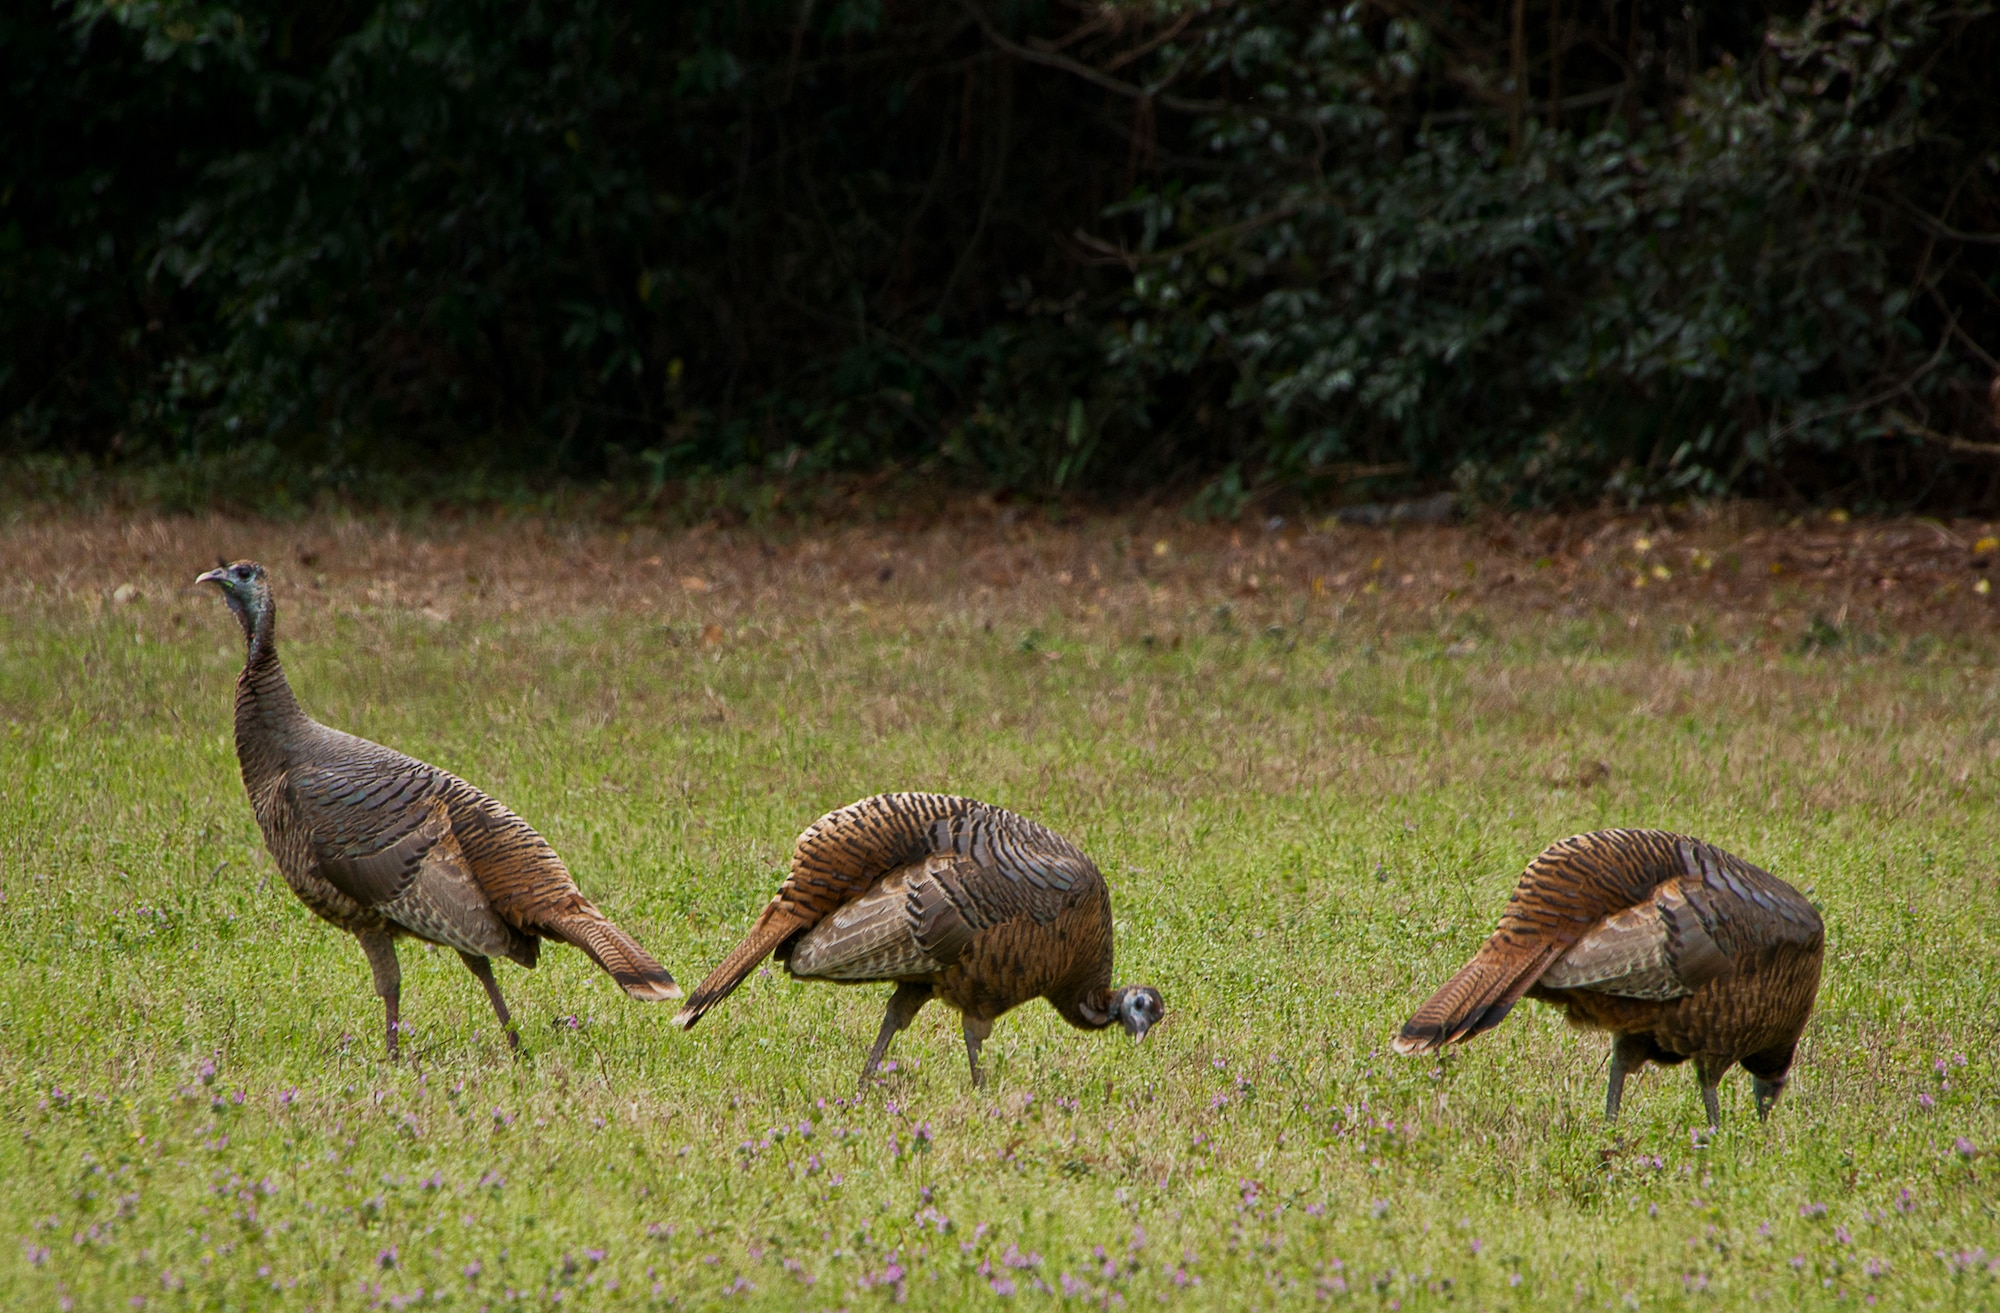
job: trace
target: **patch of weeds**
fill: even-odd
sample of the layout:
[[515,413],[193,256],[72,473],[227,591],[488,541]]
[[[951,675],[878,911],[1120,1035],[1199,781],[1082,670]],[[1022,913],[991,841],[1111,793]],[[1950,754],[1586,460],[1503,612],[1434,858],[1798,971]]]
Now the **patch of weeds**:
[[1794,646],[1794,651],[1800,655],[1813,655],[1840,651],[1847,644],[1847,635],[1836,624],[1821,613],[1814,612],[1805,631]]

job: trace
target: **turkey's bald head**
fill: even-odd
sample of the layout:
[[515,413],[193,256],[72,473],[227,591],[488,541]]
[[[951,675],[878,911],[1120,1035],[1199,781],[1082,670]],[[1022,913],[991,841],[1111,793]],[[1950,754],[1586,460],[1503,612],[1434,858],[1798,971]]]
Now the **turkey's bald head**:
[[215,583],[248,637],[253,639],[259,625],[272,606],[267,574],[263,566],[254,561],[240,560],[233,563],[224,564],[197,577],[195,584]]
[[1136,1039],[1143,1040],[1151,1027],[1164,1017],[1164,1002],[1158,991],[1150,986],[1128,986],[1120,990],[1116,1010],[1117,1021]]

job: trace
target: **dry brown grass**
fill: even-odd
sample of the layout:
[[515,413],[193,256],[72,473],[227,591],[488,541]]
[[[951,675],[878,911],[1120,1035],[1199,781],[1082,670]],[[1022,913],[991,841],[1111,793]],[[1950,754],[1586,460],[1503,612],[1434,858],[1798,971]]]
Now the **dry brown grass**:
[[192,598],[186,581],[217,556],[262,558],[284,586],[309,588],[336,609],[402,609],[444,617],[473,608],[549,616],[614,610],[730,627],[773,613],[812,619],[861,607],[909,624],[943,611],[1020,624],[1058,613],[1081,625],[1170,642],[1188,623],[1208,623],[1223,604],[1239,625],[1262,627],[1320,617],[1387,633],[1527,633],[1554,622],[1611,619],[1636,632],[1752,644],[1770,652],[1795,646],[1817,617],[1838,633],[1988,637],[2000,628],[2000,595],[1976,591],[2000,561],[1993,522],[1787,520],[1750,508],[1679,517],[1605,515],[1492,520],[1468,526],[1379,529],[1331,525],[1203,526],[1163,513],[1093,518],[1065,525],[980,500],[925,523],[761,532],[708,526],[679,531],[506,519],[389,520],[330,516],[291,521],[96,515],[20,519],[0,530],[0,608],[58,596],[111,601],[122,584],[158,599]]

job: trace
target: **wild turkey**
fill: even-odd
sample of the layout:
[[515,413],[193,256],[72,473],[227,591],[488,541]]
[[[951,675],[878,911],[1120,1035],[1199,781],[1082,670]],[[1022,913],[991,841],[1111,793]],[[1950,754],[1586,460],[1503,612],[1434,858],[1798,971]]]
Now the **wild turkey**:
[[807,828],[797,842],[789,874],[746,938],[693,992],[674,1021],[690,1028],[772,952],[795,977],[848,983],[895,982],[882,1026],[861,1072],[862,1083],[876,1069],[893,1038],[933,996],[961,1012],[973,1083],[980,1084],[979,1052],[997,1016],[1037,997],[1046,997],[1064,1019],[1081,1030],[1099,1030],[1115,1022],[1141,1040],[1164,1011],[1159,992],[1147,986],[1112,986],[1113,926],[1107,887],[1093,863],[1069,841],[1013,813],[969,799],[927,793],[893,793],[868,798],[827,814]]
[[1650,1060],[1668,1066],[1693,1058],[1711,1127],[1720,1123],[1716,1086],[1738,1061],[1751,1074],[1759,1118],[1766,1117],[1783,1090],[1798,1041],[1812,1011],[1821,971],[1825,934],[1819,912],[1789,884],[1701,840],[1662,831],[1608,830],[1569,838],[1550,847],[1527,866],[1492,937],[1404,1026],[1392,1045],[1401,1054],[1427,1053],[1494,1027],[1523,995],[1560,1005],[1572,1024],[1615,1033],[1605,1116],[1617,1117],[1625,1076]]
[[496,954],[533,968],[542,937],[579,947],[635,999],[653,1001],[681,996],[669,973],[580,893],[560,858],[539,834],[501,804],[450,773],[309,719],[294,699],[276,652],[274,603],[265,569],[253,561],[241,561],[201,574],[196,583],[216,583],[244,630],[248,654],[235,697],[235,737],[243,779],[268,848],[294,893],[316,914],[358,938],[385,1006],[388,1055],[398,1052],[400,974],[394,940],[402,934],[454,948],[483,987],[511,1046],[520,1044],[488,959]]

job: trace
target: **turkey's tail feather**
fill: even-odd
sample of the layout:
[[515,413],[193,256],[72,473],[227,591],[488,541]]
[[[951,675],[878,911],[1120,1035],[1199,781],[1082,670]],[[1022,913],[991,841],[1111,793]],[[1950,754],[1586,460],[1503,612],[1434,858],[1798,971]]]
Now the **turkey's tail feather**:
[[790,936],[809,923],[809,918],[775,900],[764,911],[745,940],[727,955],[694,990],[672,1021],[685,1029],[691,1028],[707,1011],[733,991],[759,963]]
[[1497,1026],[1515,1004],[1535,983],[1564,946],[1548,943],[1525,955],[1510,946],[1489,946],[1483,949],[1424,1003],[1391,1041],[1395,1051],[1404,1055],[1431,1052]]
[[627,934],[606,918],[593,910],[570,916],[551,928],[559,938],[581,950],[612,978],[629,997],[642,1002],[662,1001],[681,997],[682,993],[670,973]]

